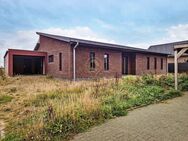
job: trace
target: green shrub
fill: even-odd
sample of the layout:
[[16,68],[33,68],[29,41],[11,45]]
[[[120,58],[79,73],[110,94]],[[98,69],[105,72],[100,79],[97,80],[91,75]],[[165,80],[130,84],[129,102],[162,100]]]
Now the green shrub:
[[106,115],[110,117],[111,116],[123,116],[127,115],[127,110],[126,112],[127,106],[126,101],[121,94],[117,95],[119,94],[107,97],[105,101],[104,102],[105,106],[103,107],[108,108],[106,109],[110,112],[109,115]]
[[124,116],[127,115],[127,110],[126,112],[127,105],[126,104],[122,102],[123,103],[117,103],[113,105],[112,106],[112,116],[118,116],[116,117],[120,116]]
[[174,87],[174,77],[175,76],[171,75],[166,76],[164,75],[159,78],[159,83],[158,84],[163,87]]
[[151,85],[158,83],[157,82],[157,81],[154,76],[155,75],[151,75],[149,74],[147,75],[143,75],[141,78],[144,84]]
[[180,83],[182,81],[183,82],[188,81],[188,75],[186,74],[183,74],[179,75],[179,77]]
[[159,100],[161,96],[164,92],[164,89],[159,86],[144,86],[140,87],[135,87],[131,89],[129,89],[129,93],[130,92],[132,96],[127,102],[129,108],[134,107],[147,105]]
[[185,82],[184,82],[179,85],[179,88],[183,91],[188,91],[188,81],[187,81]]
[[9,102],[13,99],[13,97],[8,95],[0,95],[0,104],[3,104]]
[[172,98],[179,96],[183,95],[182,94],[180,91],[173,89],[168,90],[162,97],[161,100],[164,100]]
[[101,107],[101,111],[102,115],[104,118],[105,119],[109,119],[113,117],[112,112],[112,107],[109,105],[104,105],[102,106]]
[[183,91],[188,91],[188,75],[186,74],[181,74],[179,77],[179,81],[178,79],[179,83],[179,88]]

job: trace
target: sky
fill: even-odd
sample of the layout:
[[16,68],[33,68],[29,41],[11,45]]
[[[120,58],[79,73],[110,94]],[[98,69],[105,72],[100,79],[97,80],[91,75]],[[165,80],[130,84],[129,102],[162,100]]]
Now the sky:
[[39,0],[0,0],[0,66],[3,66],[3,57],[7,49],[10,48],[32,50],[38,40],[38,36],[36,32],[42,32],[73,37],[98,41],[107,42],[132,46],[140,48],[148,48],[150,45],[184,40],[188,40],[188,0],[110,0]]

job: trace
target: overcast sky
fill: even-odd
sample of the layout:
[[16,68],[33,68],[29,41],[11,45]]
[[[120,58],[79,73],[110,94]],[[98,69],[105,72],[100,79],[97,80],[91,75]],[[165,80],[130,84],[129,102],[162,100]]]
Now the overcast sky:
[[34,33],[37,31],[81,38],[127,45],[134,46],[141,48],[147,48],[152,44],[157,44],[188,39],[188,0],[115,0],[0,0],[0,66],[3,66],[3,58],[5,51],[9,48],[28,49],[32,50],[39,37]]

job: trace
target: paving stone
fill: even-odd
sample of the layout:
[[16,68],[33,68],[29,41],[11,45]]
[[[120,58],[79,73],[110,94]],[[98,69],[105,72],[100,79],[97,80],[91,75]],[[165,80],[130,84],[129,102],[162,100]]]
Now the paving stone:
[[72,141],[188,141],[188,93],[183,96],[173,99],[166,102],[152,105],[134,110],[129,112],[128,116],[116,118],[108,121],[101,125],[93,128],[87,132],[76,135]]

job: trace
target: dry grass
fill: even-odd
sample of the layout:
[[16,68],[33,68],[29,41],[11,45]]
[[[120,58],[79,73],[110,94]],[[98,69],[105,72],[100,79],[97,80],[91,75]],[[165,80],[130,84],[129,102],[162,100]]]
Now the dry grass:
[[[33,111],[37,109],[38,108],[33,108],[33,106],[29,107],[26,105],[37,98],[41,95],[49,96],[52,95],[56,96],[65,97],[64,99],[49,99],[46,102],[42,101],[40,102],[50,104],[59,109],[60,113],[68,111],[70,111],[71,106],[72,107],[78,106],[82,106],[89,110],[89,108],[93,108],[98,103],[96,99],[92,98],[93,97],[89,95],[89,90],[85,93],[82,92],[87,89],[92,89],[92,87],[97,82],[90,81],[86,81],[74,82],[58,80],[53,79],[49,79],[44,76],[18,76],[20,77],[7,78],[5,81],[1,82],[4,85],[0,85],[0,95],[8,95],[13,97],[12,101],[5,105],[1,105],[0,107],[1,115],[4,115],[0,117],[3,118],[7,120],[7,121],[12,120],[13,116],[15,118],[19,115],[23,113],[25,112],[23,111]],[[101,80],[101,84],[105,82],[110,80]],[[6,109],[10,109],[8,113]],[[53,102],[56,101],[55,103]]]
[[[107,119],[117,116],[125,115],[128,108],[153,103],[157,98],[157,101],[162,100],[164,91],[161,86],[145,86],[140,77],[129,77],[125,79],[116,80],[114,79],[103,79],[95,81],[84,81],[74,82],[58,80],[43,76],[19,76],[11,78],[0,79],[0,96],[3,95],[10,96],[11,100],[0,105],[0,119],[3,119],[7,125],[7,132],[9,136],[7,140],[12,140],[9,138],[16,138],[15,136],[11,137],[10,133],[14,132],[26,140],[30,140],[34,138],[34,140],[61,140],[83,131],[94,125],[102,122]],[[149,82],[150,78],[145,78]]]

